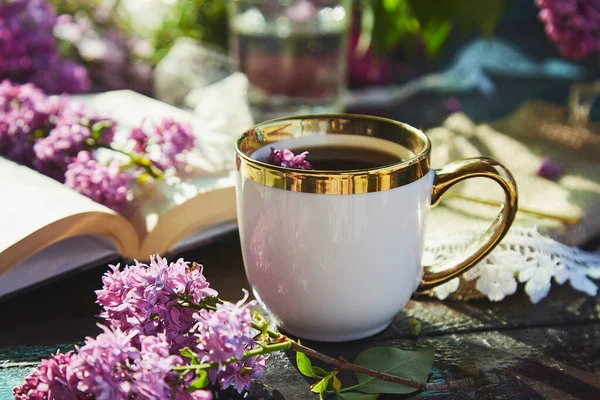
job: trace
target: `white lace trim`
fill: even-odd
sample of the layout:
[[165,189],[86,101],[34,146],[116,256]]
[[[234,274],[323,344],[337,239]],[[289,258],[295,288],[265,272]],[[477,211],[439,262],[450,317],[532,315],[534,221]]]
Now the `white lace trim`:
[[[499,301],[515,293],[519,282],[524,283],[526,292],[534,304],[548,295],[552,280],[561,285],[568,280],[574,289],[595,296],[599,289],[591,279],[600,279],[600,255],[567,246],[539,233],[537,228],[513,227],[499,245],[482,261],[461,277],[468,281],[476,280],[476,289],[493,301]],[[482,234],[482,230],[472,230],[437,235],[428,239],[424,255],[424,265],[430,265],[449,258],[465,249],[467,245]],[[440,299],[445,299],[459,288],[460,278],[456,278],[433,289],[433,294]]]

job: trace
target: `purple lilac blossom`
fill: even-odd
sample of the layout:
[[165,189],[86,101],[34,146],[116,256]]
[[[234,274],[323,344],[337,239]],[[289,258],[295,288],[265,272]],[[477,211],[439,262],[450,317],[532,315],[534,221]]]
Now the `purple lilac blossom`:
[[113,161],[106,165],[102,164],[94,159],[92,155],[86,151],[81,151],[73,161],[67,167],[65,174],[65,185],[97,202],[106,206],[117,212],[122,212],[127,204],[127,193],[132,180],[130,176],[120,171],[120,165],[117,161]]
[[138,347],[132,343],[134,332],[125,333],[118,329],[100,326],[103,331],[96,338],[88,337],[84,345],[75,352],[54,355],[49,359],[43,360],[36,370],[26,377],[22,385],[15,388],[13,392],[17,400],[25,399],[54,400],[127,400],[133,398],[143,400],[172,398],[174,389],[176,393],[175,399],[183,400],[212,400],[211,392],[204,390],[197,390],[191,393],[184,391],[173,368],[182,364],[182,357],[170,353],[169,346],[163,334],[138,337]]
[[98,400],[155,399],[170,398],[172,391],[171,383],[176,383],[176,376],[171,368],[183,364],[180,356],[170,354],[168,344],[162,334],[148,337],[144,336],[139,337],[140,346],[134,346],[132,340],[134,333],[124,333],[118,329],[101,326],[104,332],[94,338],[88,337],[85,345],[78,349],[78,356],[71,364],[71,368],[77,379],[77,389],[87,395],[91,395]]
[[[203,355],[199,361],[205,363],[223,363],[234,358],[242,360],[245,353],[252,348],[254,341],[252,333],[252,319],[250,310],[257,302],[253,301],[243,304],[248,299],[248,292],[244,289],[244,298],[236,304],[228,303],[218,304],[216,311],[201,310],[193,316],[198,322],[192,329],[197,339],[197,347]],[[264,368],[264,357],[258,357],[224,365],[215,370],[208,370],[209,378],[213,384],[218,383],[223,390],[234,384],[239,393],[248,388],[250,380],[258,377]]]
[[555,181],[558,180],[561,174],[561,168],[560,164],[554,162],[548,158],[544,158],[540,164],[537,171],[537,175],[544,178]]
[[111,330],[107,327],[102,327],[104,332],[100,334],[95,338],[88,337],[84,346],[78,349],[78,356],[71,366],[78,380],[77,389],[87,394],[94,395],[98,398],[119,400],[127,399],[132,390],[132,378],[131,373],[134,363],[140,359],[140,351],[131,344],[131,336],[116,329]]
[[[51,138],[46,137],[56,125],[62,126],[79,123],[85,114],[85,110],[76,104],[70,104],[66,96],[47,96],[38,88],[31,84],[15,84],[5,79],[0,85],[0,155],[25,165],[32,166],[36,155],[33,147],[36,138],[43,138],[39,141],[48,141],[41,144],[39,151],[42,159],[37,161],[42,165],[41,170],[49,169],[51,176],[62,181],[63,177],[60,170],[64,173],[65,161],[59,159],[65,152],[65,148],[55,148],[66,145],[64,134],[51,135]],[[56,149],[57,156],[56,163],[64,165],[57,172],[53,161],[47,159],[50,150],[54,154]],[[67,140],[71,142],[78,140],[74,137]],[[76,150],[68,160],[76,155]]]
[[155,126],[151,136],[160,147],[162,156],[156,163],[164,169],[171,167],[177,167],[179,163],[177,157],[181,152],[192,150],[195,145],[195,138],[193,130],[190,124],[182,122],[178,122],[172,119],[165,119]]
[[273,147],[271,147],[271,152],[267,162],[273,165],[289,168],[307,170],[313,169],[311,165],[305,158],[309,153],[306,151],[295,156],[291,150],[285,149],[281,150]]
[[254,342],[251,330],[252,326],[252,321],[250,308],[256,304],[254,300],[244,305],[242,304],[248,299],[248,292],[244,289],[244,298],[235,305],[231,303],[218,304],[216,311],[201,310],[193,317],[198,321],[192,330],[195,331],[198,339],[198,348],[208,353],[203,361],[210,362],[217,362],[221,363],[229,360],[234,357],[241,360],[246,350],[246,346],[250,346]]
[[129,139],[133,141],[134,144],[133,149],[134,152],[141,153],[145,151],[148,143],[148,137],[142,128],[143,122],[140,127],[134,128],[131,131],[129,135]]
[[217,296],[217,292],[209,287],[209,284],[202,273],[202,266],[192,265],[180,259],[169,264],[166,258],[151,257],[149,264],[136,263],[121,270],[119,266],[111,266],[111,271],[107,272],[103,278],[103,288],[97,292],[97,301],[103,309],[100,316],[113,326],[117,327],[126,332],[132,332],[137,335],[165,334],[173,352],[187,346],[193,348],[195,338],[188,334],[195,322],[192,316],[197,310],[177,305],[180,298],[187,298],[197,303],[207,296]]
[[34,155],[32,148],[36,131],[40,130],[45,131],[49,129],[54,115],[60,113],[64,105],[62,98],[46,97],[38,88],[31,84],[19,85],[4,79],[0,85],[0,155],[25,165],[31,165]]
[[65,173],[68,167],[74,160],[78,153],[87,147],[86,141],[91,138],[91,132],[89,128],[78,124],[66,124],[56,126],[47,137],[39,139],[33,147],[35,154],[35,158],[33,162],[34,167],[40,172],[61,182],[65,181]]
[[266,369],[264,356],[260,355],[259,356],[251,357],[227,365],[224,371],[218,372],[216,375],[219,385],[223,390],[229,387],[233,384],[238,393],[241,393],[245,390],[249,390],[250,383],[251,381],[259,378],[262,372]]
[[576,60],[581,60],[598,49],[598,31],[600,27],[600,2],[596,0],[535,0],[536,5],[541,9],[537,17],[544,23],[546,34],[556,45],[561,55]]
[[13,389],[13,394],[16,400],[45,400],[56,399],[73,400],[84,398],[84,394],[76,389],[78,379],[74,376],[71,365],[78,356],[72,351],[64,354],[58,353],[47,359],[42,359],[40,365],[26,377],[21,385]]
[[59,53],[56,41],[52,32],[56,19],[55,13],[46,0],[19,0],[0,3],[0,55],[0,78],[7,78],[20,83],[30,82],[38,86],[48,93],[79,93],[87,91],[89,87],[89,83],[85,69],[81,66],[72,62],[63,60]]

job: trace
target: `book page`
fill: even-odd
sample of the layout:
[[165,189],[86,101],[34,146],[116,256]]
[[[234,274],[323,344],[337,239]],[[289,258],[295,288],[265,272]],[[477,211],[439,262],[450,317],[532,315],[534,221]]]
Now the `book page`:
[[60,183],[33,170],[0,157],[0,211],[0,275],[29,256],[54,243],[68,237],[87,234],[103,235],[110,239],[124,256],[129,257],[133,256],[139,248],[139,241],[131,224],[113,211],[72,190]]

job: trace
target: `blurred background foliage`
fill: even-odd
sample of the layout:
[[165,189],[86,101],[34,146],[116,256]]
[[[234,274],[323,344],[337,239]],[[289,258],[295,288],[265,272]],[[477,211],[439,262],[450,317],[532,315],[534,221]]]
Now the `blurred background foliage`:
[[[151,93],[151,70],[167,53],[178,37],[190,37],[210,46],[226,51],[228,47],[227,0],[49,0],[62,18],[55,30],[63,54],[86,65],[96,90],[132,88],[143,93]],[[361,76],[363,70],[372,75],[373,68],[385,68],[386,58],[390,54],[406,66],[412,61],[434,60],[442,53],[453,31],[466,36],[473,34],[491,35],[511,0],[354,0],[349,63],[350,78],[362,82]],[[384,78],[366,79],[365,84],[386,82]],[[385,77],[383,69],[378,76]],[[281,2],[285,0],[259,0]],[[414,63],[416,69],[422,68]]]
[[176,38],[184,36],[193,38],[208,44],[224,49],[228,48],[227,5],[227,0],[178,0],[170,12],[165,18],[151,39],[155,49],[153,58],[153,62],[157,63],[168,51]]

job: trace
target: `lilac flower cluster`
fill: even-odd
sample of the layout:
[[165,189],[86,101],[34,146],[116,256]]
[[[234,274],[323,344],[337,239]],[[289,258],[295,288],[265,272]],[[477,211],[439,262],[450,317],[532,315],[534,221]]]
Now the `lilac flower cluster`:
[[25,379],[22,385],[14,389],[14,395],[17,400],[25,399],[70,400],[105,399],[123,400],[132,399],[162,399],[166,398],[204,400],[212,399],[211,391],[197,390],[188,394],[179,384],[178,377],[172,368],[182,364],[183,360],[180,356],[170,354],[169,347],[164,335],[144,336],[139,338],[139,345],[134,345],[131,340],[133,333],[125,333],[118,329],[101,326],[104,331],[95,338],[88,337],[84,345],[75,352],[54,355],[49,359],[42,360],[41,364]]
[[[119,212],[123,211],[127,202],[127,195],[135,174],[144,169],[120,171],[121,166],[116,160],[106,165],[95,160],[91,151],[99,147],[111,147],[118,124],[112,120],[92,115],[82,105],[71,102],[64,96],[47,96],[38,88],[31,84],[18,85],[6,80],[0,83],[0,155],[14,161],[34,168],[40,172],[61,182],[84,195]],[[158,146],[160,157],[152,161],[162,170],[172,167],[178,167],[180,162],[179,154],[194,148],[195,138],[191,126],[168,119],[163,121],[148,135],[140,128],[132,130],[131,135],[136,144],[134,150],[139,156],[132,157],[132,161],[147,157],[148,144]]]
[[200,268],[191,266],[181,259],[169,264],[165,258],[156,257],[151,259],[149,264],[136,263],[121,270],[117,265],[103,277],[103,288],[97,292],[98,303],[104,308],[100,316],[112,325],[126,331],[140,335],[165,334],[174,351],[194,345],[194,338],[187,335],[194,323],[193,315],[197,310],[178,306],[180,302],[187,298],[195,303],[199,302],[205,297],[213,297],[217,295],[216,291],[210,288]]
[[546,35],[555,43],[561,55],[576,60],[580,60],[597,50],[598,46],[598,33],[600,26],[600,2],[596,0],[535,0],[536,4],[540,9],[538,17],[544,23]]
[[33,151],[33,136],[35,132],[46,128],[50,123],[51,116],[60,111],[60,101],[50,100],[37,88],[31,84],[21,85],[14,85],[6,80],[0,83],[0,155],[17,162],[27,165],[31,165],[34,156]]
[[[197,304],[207,299],[215,299],[218,293],[212,289],[202,273],[201,266],[189,264],[182,259],[169,263],[166,259],[159,257],[152,257],[149,264],[136,263],[121,270],[117,265],[103,277],[103,288],[97,292],[98,303],[104,308],[101,315],[109,324],[133,335],[134,343],[138,336],[147,335],[164,334],[172,352],[176,354],[184,347],[192,348],[202,363],[220,363],[220,368],[208,371],[211,384],[217,384],[224,389],[233,384],[240,393],[249,387],[250,380],[257,378],[265,368],[265,356],[255,356],[242,360],[244,353],[251,349],[254,343],[252,332],[252,319],[250,309],[257,303],[251,302],[244,304],[248,296],[247,292],[242,300],[236,304],[225,303],[216,305],[216,309],[197,309],[185,305],[189,303]],[[241,361],[226,363],[233,358]]]
[[[259,355],[244,358],[245,354],[256,346],[252,332],[251,308],[256,302],[247,302],[248,291],[238,304],[222,303],[202,273],[202,267],[196,264],[191,265],[182,259],[169,263],[167,259],[156,256],[147,264],[138,263],[122,268],[113,265],[103,278],[103,288],[97,291],[97,301],[103,308],[101,315],[109,325],[101,327],[103,331],[95,338],[88,337],[84,346],[65,354],[57,354],[45,360],[14,391],[15,399],[117,399],[184,399],[206,400],[212,398],[212,392],[201,389],[195,390],[190,387],[197,377],[193,370],[185,367],[191,363],[218,365],[207,372],[210,382],[215,388],[226,389],[234,385],[238,393],[247,390],[251,381],[259,377],[265,366],[265,356]],[[191,351],[196,361],[186,355]]]
[[177,168],[180,164],[179,155],[193,149],[195,145],[195,138],[193,130],[190,124],[176,121],[169,118],[163,120],[152,128],[148,134],[143,127],[144,123],[139,127],[132,130],[128,138],[133,141],[134,145],[133,150],[136,152],[146,152],[150,153],[149,146],[157,145],[160,150],[158,158],[152,160],[157,166],[163,170],[173,167]]
[[227,388],[233,383],[239,393],[248,388],[249,382],[253,379],[257,378],[265,367],[265,356],[257,356],[242,360],[245,352],[253,348],[254,340],[251,329],[252,325],[251,308],[256,302],[251,302],[244,304],[248,297],[248,292],[244,290],[244,298],[234,305],[230,303],[218,304],[215,311],[203,310],[193,316],[197,322],[192,329],[195,334],[198,352],[202,355],[201,361],[207,363],[224,363],[228,360],[235,358],[240,361],[227,365],[223,364],[218,369],[209,371],[209,377],[212,384],[218,383],[223,388]]
[[65,185],[97,202],[106,206],[118,212],[123,212],[128,201],[127,196],[129,188],[132,182],[131,176],[120,171],[120,164],[114,160],[107,165],[101,163],[94,159],[93,155],[87,151],[80,151],[75,159],[68,165],[65,174]]
[[30,166],[55,179],[63,181],[66,168],[79,151],[87,147],[86,141],[92,137],[91,127],[98,122],[104,122],[103,128],[98,131],[98,141],[106,143],[111,142],[116,123],[106,120],[85,118],[86,111],[81,107],[69,104],[67,97],[47,96],[38,88],[31,84],[18,85],[7,80],[0,82],[0,155],[19,163]]
[[271,152],[268,158],[267,162],[273,165],[289,168],[307,170],[313,169],[311,165],[305,158],[309,153],[306,151],[296,155],[291,151],[287,149],[282,150],[272,147],[271,148]]
[[56,41],[52,33],[56,20],[56,15],[46,0],[17,0],[6,2],[0,2],[0,57],[0,78],[5,78],[22,83],[33,83],[49,93],[79,93],[87,91],[89,87],[89,82],[85,68],[72,62],[63,60],[59,53]]

